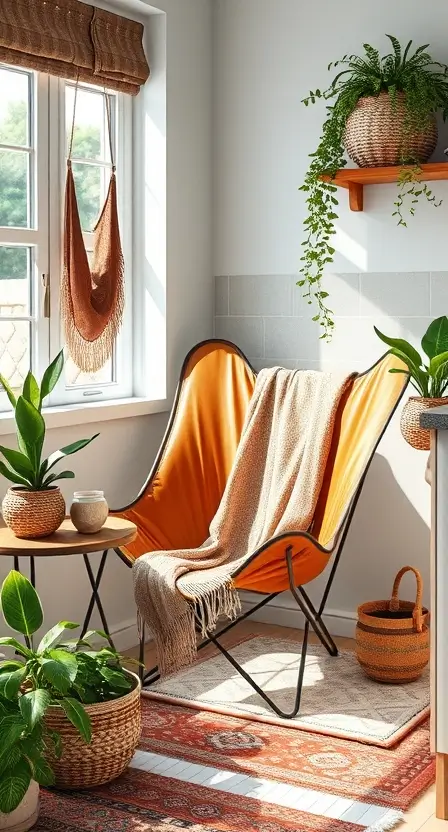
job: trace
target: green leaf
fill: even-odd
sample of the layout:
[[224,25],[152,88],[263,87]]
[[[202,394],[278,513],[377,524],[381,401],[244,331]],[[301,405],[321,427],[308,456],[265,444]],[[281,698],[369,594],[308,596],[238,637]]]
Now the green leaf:
[[422,339],[422,347],[427,356],[431,359],[448,350],[448,319],[446,316],[442,316],[431,323]]
[[442,365],[448,360],[448,350],[432,357],[429,364],[429,375],[434,376]]
[[110,668],[106,666],[101,668],[100,673],[109,684],[114,687],[128,690],[131,686],[131,683],[129,679],[124,673]]
[[40,460],[45,433],[45,422],[40,412],[21,395],[17,401],[15,416],[18,430],[25,446],[28,455],[37,473],[40,466]]
[[100,435],[98,433],[88,439],[79,440],[64,447],[50,455],[47,461],[47,466],[45,473],[51,469],[58,462],[66,456],[73,454],[82,449],[92,442],[96,438]]
[[12,570],[3,582],[0,597],[1,606],[6,623],[14,630],[29,637],[40,628],[43,622],[43,613],[39,597],[28,579],[19,572]]
[[6,659],[0,663],[0,673],[10,672],[14,670],[19,669],[23,667],[23,663],[17,660],[12,660]]
[[76,654],[60,649],[54,649],[49,651],[50,658],[62,663],[65,666],[70,682],[73,683],[76,677],[78,669],[78,664]]
[[0,473],[7,479],[13,483],[21,485],[29,489],[31,485],[30,481],[24,478],[17,474],[9,468],[0,460]]
[[48,367],[44,373],[41,384],[41,392],[40,409],[44,400],[52,391],[55,387],[62,373],[64,362],[64,358],[63,349],[60,352]]
[[75,476],[74,472],[66,470],[59,473],[53,474],[47,477],[43,480],[42,487],[48,487],[52,484],[58,480],[63,479],[73,479]]
[[16,450],[10,449],[4,446],[0,445],[0,451],[14,471],[26,479],[33,475],[34,471],[33,467],[27,456]]
[[32,777],[32,772],[29,764],[27,760],[22,758],[13,768],[3,773],[0,779],[0,811],[7,814],[13,811],[22,801],[29,787]]
[[17,407],[16,406],[16,398],[14,394],[12,389],[4,377],[0,374],[0,384],[4,389],[13,408]]
[[86,743],[91,743],[91,721],[89,716],[81,704],[77,700],[70,698],[63,698],[60,703],[70,721],[79,732]]
[[23,732],[26,728],[26,724],[20,716],[16,714],[11,714],[0,718],[0,735],[1,739],[0,750],[0,758],[19,740]]
[[63,694],[67,693],[71,684],[70,675],[67,666],[63,663],[57,660],[49,658],[44,658],[42,661],[42,672],[46,680],[58,691]]
[[49,691],[40,688],[29,692],[21,696],[19,700],[19,706],[23,718],[29,727],[33,729],[37,723],[43,719],[45,713],[51,702],[52,698]]
[[[16,639],[12,637],[0,637],[0,646],[7,646],[11,647],[18,653],[22,655],[26,658],[30,658],[32,656],[32,652],[26,646],[22,644]],[[1,600],[1,594],[0,597]]]
[[20,668],[8,673],[4,673],[0,674],[0,694],[6,698],[11,700],[16,699],[21,685],[27,674],[27,667],[22,665]]
[[55,781],[55,776],[47,760],[41,755],[30,758],[33,779],[42,786],[47,787],[53,785]]
[[40,393],[39,386],[33,374],[29,371],[26,377],[23,385],[22,396],[31,404],[36,408],[39,409],[40,401]]
[[382,333],[374,326],[375,333],[384,343],[398,350],[409,358],[414,365],[420,367],[422,360],[420,355],[411,344],[403,339],[388,337]]
[[80,625],[76,623],[68,621],[61,621],[48,631],[39,644],[36,652],[41,653],[49,649],[55,645],[65,630],[72,630],[77,629]]

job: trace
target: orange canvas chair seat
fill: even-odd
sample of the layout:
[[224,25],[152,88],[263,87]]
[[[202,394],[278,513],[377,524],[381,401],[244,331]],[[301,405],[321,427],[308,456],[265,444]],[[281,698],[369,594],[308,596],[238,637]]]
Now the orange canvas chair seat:
[[[136,524],[139,530],[136,540],[118,553],[130,567],[139,555],[155,551],[200,546],[208,536],[210,523],[219,505],[236,453],[248,405],[254,389],[256,374],[245,357],[235,345],[222,340],[209,340],[193,348],[185,359],[175,400],[166,433],[151,473],[137,498],[118,513]],[[234,579],[236,587],[264,595],[252,613],[281,592],[290,589],[306,619],[299,683],[303,674],[309,625],[313,627],[327,650],[336,655],[337,649],[321,618],[352,516],[370,461],[407,384],[407,375],[389,373],[389,369],[397,366],[397,359],[386,354],[369,372],[358,375],[340,403],[323,484],[312,526],[308,531],[293,531],[268,541],[255,552]],[[323,572],[331,559],[333,564],[319,609],[314,608],[303,587]],[[237,623],[233,622],[200,644],[199,649],[212,641],[248,680],[247,675],[220,644],[217,636]],[[282,717],[296,714],[282,714],[251,679],[251,684]],[[157,674],[155,667],[144,678],[154,682]],[[300,702],[300,692],[298,687],[297,712]]]

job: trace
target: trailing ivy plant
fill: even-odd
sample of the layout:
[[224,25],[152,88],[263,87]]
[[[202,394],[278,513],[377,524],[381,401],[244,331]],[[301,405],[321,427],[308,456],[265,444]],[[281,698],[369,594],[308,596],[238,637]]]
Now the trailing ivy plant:
[[346,123],[360,98],[388,92],[393,106],[396,106],[398,93],[404,93],[405,112],[402,163],[413,166],[403,170],[398,183],[399,193],[393,213],[399,225],[406,226],[403,212],[405,203],[409,204],[409,213],[413,216],[417,199],[421,196],[434,205],[439,205],[428,186],[419,182],[421,170],[407,148],[406,137],[426,128],[431,116],[440,109],[445,120],[448,114],[448,66],[433,60],[427,51],[428,44],[419,47],[411,55],[411,40],[402,51],[399,41],[393,35],[387,35],[392,45],[392,52],[382,57],[370,44],[364,44],[364,56],[346,55],[338,61],[329,64],[328,71],[342,67],[326,90],[312,90],[302,102],[307,106],[321,99],[328,102],[321,136],[316,150],[310,154],[311,162],[303,184],[300,189],[306,193],[308,215],[305,224],[301,273],[303,277],[297,282],[309,304],[316,303],[317,309],[314,318],[322,328],[322,339],[331,339],[334,322],[326,301],[328,294],[322,288],[322,278],[325,268],[333,262],[334,249],[331,242],[338,216],[336,212],[338,201],[336,194],[337,188],[331,181],[339,170],[346,165],[343,140]]

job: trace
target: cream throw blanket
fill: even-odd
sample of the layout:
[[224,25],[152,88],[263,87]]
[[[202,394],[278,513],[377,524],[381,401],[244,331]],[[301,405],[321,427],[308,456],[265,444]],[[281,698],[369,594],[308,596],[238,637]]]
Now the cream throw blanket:
[[232,574],[247,561],[257,548],[275,535],[292,530],[306,530],[310,527],[321,487],[339,401],[352,378],[311,371],[290,371],[279,367],[262,370],[258,375],[232,470],[217,512],[210,525],[210,536],[200,548],[150,553],[138,558],[133,566],[135,597],[140,614],[154,636],[160,672],[165,675],[191,663],[196,655],[195,607],[204,633],[214,630],[220,616],[235,617],[241,608],[238,593],[233,585]]

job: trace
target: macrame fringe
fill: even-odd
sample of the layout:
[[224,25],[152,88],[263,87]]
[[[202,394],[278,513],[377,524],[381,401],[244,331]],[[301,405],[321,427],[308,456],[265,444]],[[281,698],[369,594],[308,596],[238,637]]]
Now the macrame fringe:
[[117,336],[122,324],[124,309],[124,262],[120,270],[119,285],[115,309],[102,332],[95,340],[91,341],[84,339],[76,327],[67,271],[64,268],[61,284],[61,309],[65,332],[66,343],[70,356],[81,371],[87,373],[93,373],[102,369],[111,356]]

